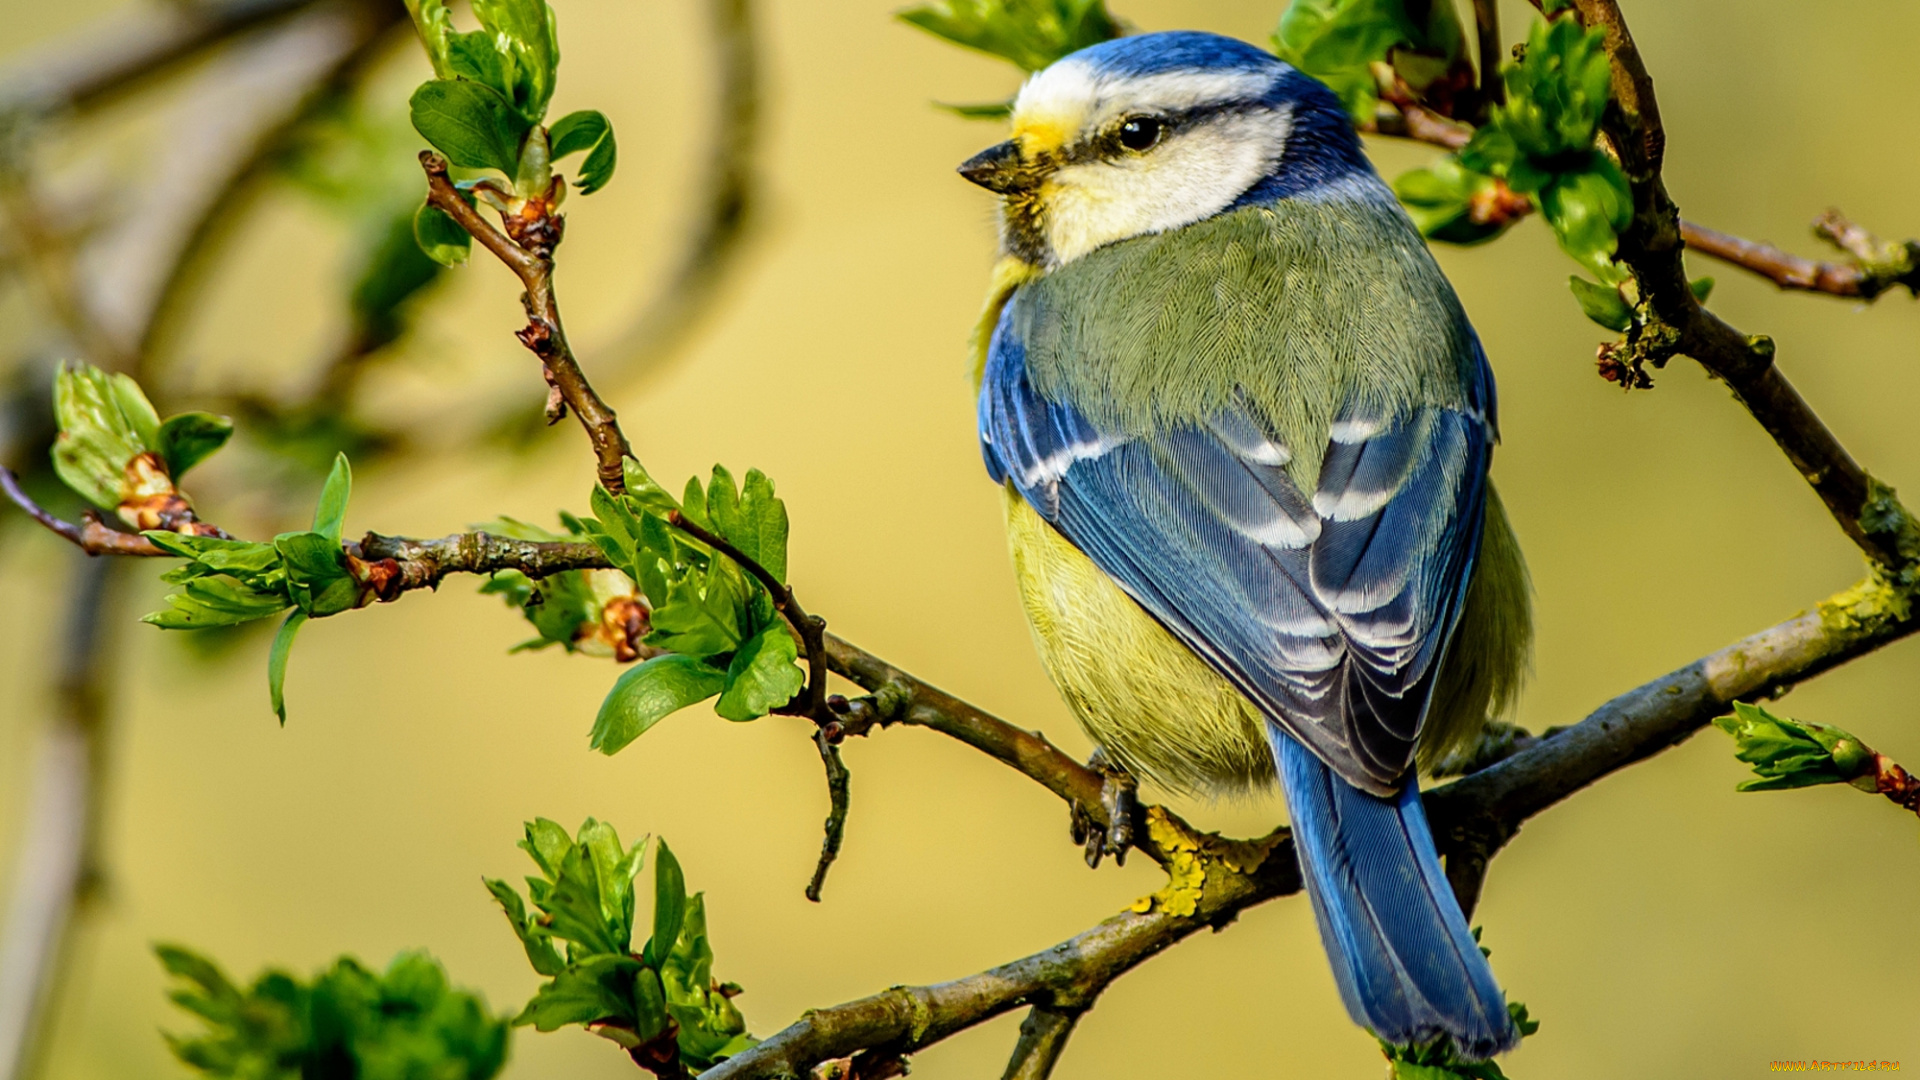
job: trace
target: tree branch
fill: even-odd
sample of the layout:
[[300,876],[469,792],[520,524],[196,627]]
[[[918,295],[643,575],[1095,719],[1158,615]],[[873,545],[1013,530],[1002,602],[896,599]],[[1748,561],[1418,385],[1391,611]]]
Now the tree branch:
[[[1894,287],[1903,286],[1920,297],[1920,241],[1884,242],[1843,217],[1837,210],[1830,210],[1814,222],[1814,233],[1850,254],[1850,262],[1818,262],[1792,255],[1770,244],[1755,242],[1687,221],[1679,221],[1680,236],[1687,248],[1769,279],[1784,288],[1869,300]],[[1363,129],[1375,134],[1404,138],[1456,151],[1467,145],[1475,127],[1431,111],[1409,97],[1387,100]],[[1503,221],[1515,221],[1533,212],[1533,203],[1517,194],[1503,204]],[[1477,9],[1490,0],[1473,0]]]
[[564,221],[546,198],[527,199],[525,210],[508,223],[517,235],[510,237],[483,218],[449,180],[447,159],[428,149],[418,156],[429,181],[428,204],[444,212],[518,276],[524,288],[523,301],[530,323],[516,335],[541,360],[553,394],[548,407],[548,423],[557,422],[568,407],[576,414],[595,451],[599,481],[609,492],[624,493],[624,461],[631,451],[614,413],[587,381],[565,338],[552,283],[552,249],[560,240]]
[[839,854],[850,809],[850,776],[837,747],[828,737],[825,728],[815,730],[813,739],[824,765],[830,800],[829,814],[825,820],[823,843],[814,873],[805,891],[808,901],[819,903],[827,872]]
[[1838,210],[1829,210],[1813,223],[1814,233],[1854,256],[1847,262],[1816,261],[1788,253],[1770,244],[1746,240],[1683,220],[1680,224],[1682,238],[1687,248],[1716,258],[1769,279],[1782,288],[1869,300],[1898,285],[1920,296],[1920,241],[1883,243],[1842,216]]
[[1612,65],[1613,102],[1603,115],[1601,128],[1628,182],[1634,200],[1634,219],[1619,236],[1618,258],[1634,272],[1647,319],[1636,323],[1621,352],[1635,371],[1645,362],[1659,366],[1676,353],[1690,356],[1727,385],[1798,469],[1848,537],[1883,571],[1904,576],[1920,556],[1920,529],[1892,493],[1857,464],[1775,365],[1772,340],[1743,334],[1701,306],[1687,283],[1679,213],[1660,176],[1666,142],[1651,79],[1615,0],[1573,0],[1577,15],[1588,28],[1601,28]]
[[1019,1037],[1002,1080],[1048,1080],[1083,1010],[1071,1012],[1035,1005],[1021,1025]]
[[[1222,926],[1246,907],[1299,890],[1298,870],[1285,829],[1256,840],[1236,841],[1200,833],[1160,807],[1146,807],[1135,824],[1136,846],[1169,872],[1169,884],[1141,904],[1050,950],[953,983],[895,990],[807,1016],[756,1049],[716,1067],[702,1077],[804,1077],[813,1065],[865,1050],[907,1053],[1022,1004],[1067,1013],[1083,1010],[1109,981],[1203,926]],[[1524,748],[1482,770],[1430,790],[1424,796],[1435,840],[1469,909],[1486,864],[1529,818],[1609,774],[1683,741],[1739,699],[1765,698],[1920,629],[1913,604],[1915,587],[1876,576],[1800,615],[1617,697],[1574,726],[1537,739],[1515,741]],[[1104,821],[1100,777],[1038,735],[1019,729],[833,635],[823,636],[829,667],[865,688],[870,696],[838,705],[840,738],[899,723],[933,729],[986,753]],[[514,569],[533,576],[608,566],[592,544],[518,541],[474,533],[423,541],[369,534],[358,546],[366,557],[396,559],[408,588],[428,587],[449,573]]]

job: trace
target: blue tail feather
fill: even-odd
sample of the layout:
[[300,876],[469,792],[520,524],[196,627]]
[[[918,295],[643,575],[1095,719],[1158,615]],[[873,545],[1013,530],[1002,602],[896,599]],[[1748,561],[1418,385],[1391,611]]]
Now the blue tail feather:
[[1352,787],[1291,736],[1270,730],[1285,789],[1296,847],[1318,926],[1343,999],[1352,1018],[1390,1044],[1428,1043],[1444,1033],[1465,1058],[1484,1058],[1512,1047],[1517,1040],[1501,991],[1442,872],[1413,778],[1396,799],[1382,799]]

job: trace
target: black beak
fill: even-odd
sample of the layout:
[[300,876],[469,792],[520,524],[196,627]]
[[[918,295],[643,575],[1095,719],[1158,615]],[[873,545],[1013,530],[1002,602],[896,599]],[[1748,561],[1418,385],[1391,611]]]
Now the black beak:
[[992,146],[962,163],[957,170],[965,179],[998,194],[1008,194],[1030,184],[1029,170],[1025,168],[1019,147],[1014,141],[1009,140]]

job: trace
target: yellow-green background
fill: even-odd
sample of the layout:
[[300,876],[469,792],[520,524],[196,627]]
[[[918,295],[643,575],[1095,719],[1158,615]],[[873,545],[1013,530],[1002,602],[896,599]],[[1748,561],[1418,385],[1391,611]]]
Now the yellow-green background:
[[[1157,885],[1151,864],[1088,872],[1067,842],[1065,809],[1029,781],[935,733],[891,730],[849,745],[855,811],[823,905],[802,899],[825,804],[818,763],[797,719],[733,725],[693,709],[610,760],[588,750],[585,735],[614,667],[556,653],[506,656],[525,626],[461,579],[430,594],[308,626],[292,659],[285,730],[266,711],[263,640],[210,665],[145,626],[122,625],[109,814],[110,905],[81,952],[50,1074],[62,1078],[179,1076],[155,1029],[186,1026],[164,1003],[150,941],[188,941],[247,977],[267,962],[310,971],[343,950],[373,961],[422,945],[500,1008],[518,1007],[537,982],[478,879],[524,871],[514,843],[524,817],[607,818],[629,835],[664,833],[708,899],[720,975],[748,987],[740,1002],[756,1034],[771,1034],[807,1007],[968,973],[1056,943]],[[647,465],[673,481],[718,461],[772,472],[793,516],[792,580],[841,634],[1079,753],[1087,747],[1038,670],[1013,595],[994,490],[981,475],[962,351],[994,249],[989,198],[953,176],[952,165],[999,135],[927,107],[1006,95],[1015,72],[892,21],[889,0],[770,0],[759,11],[768,65],[765,212],[752,256],[703,334],[669,369],[611,395]],[[1501,980],[1544,1024],[1508,1064],[1518,1078],[1753,1076],[1775,1058],[1896,1059],[1920,1069],[1920,826],[1885,803],[1843,788],[1743,796],[1727,739],[1711,731],[1536,818],[1495,863],[1479,915]],[[1538,671],[1518,718],[1533,728],[1573,722],[1607,697],[1807,607],[1857,577],[1861,563],[1783,458],[1723,390],[1677,360],[1650,393],[1624,394],[1592,373],[1597,340],[1564,287],[1572,266],[1531,220],[1493,246],[1438,253],[1480,330],[1500,379],[1504,441],[1494,466],[1533,569],[1539,614]],[[1819,5],[1772,0],[1628,4],[1670,131],[1667,183],[1689,218],[1811,252],[1805,221],[1832,202],[1887,235],[1920,235],[1920,127],[1909,98],[1920,7],[1898,0]],[[560,280],[571,330],[590,371],[676,247],[707,120],[701,6],[692,0],[556,0],[565,59],[557,109],[603,108],[620,132],[622,173],[605,193],[572,202]],[[1305,903],[1296,897],[1250,911],[1224,933],[1195,938],[1119,980],[1078,1029],[1060,1077],[1378,1076],[1378,1052],[1341,1012]],[[1720,281],[1713,305],[1739,327],[1776,337],[1781,365],[1865,465],[1920,495],[1920,310],[1902,293],[1873,305],[1797,295],[1701,262]],[[241,379],[292,387],[332,334],[341,240],[332,222],[298,199],[272,196],[249,221],[192,324],[174,394]],[[537,519],[584,503],[592,465],[570,421],[527,460],[454,453],[360,477],[348,526],[435,536],[502,512]],[[487,389],[540,397],[507,275],[482,257],[447,284],[389,389],[394,411],[460,409]],[[0,856],[16,846],[61,599],[78,557],[49,537],[8,531],[0,578]],[[1787,712],[1847,726],[1887,753],[1920,766],[1913,643],[1896,645],[1796,691]],[[634,1069],[612,1045],[575,1031],[517,1035],[508,1076],[631,1077]],[[1281,1],[1126,0],[1119,9],[1142,29],[1206,28],[1264,41]],[[1015,1035],[1016,1013],[918,1055],[916,1077],[996,1077]],[[113,10],[110,4],[5,2],[8,50],[23,49]],[[1282,817],[1277,797],[1242,806],[1179,805],[1198,821],[1247,833]],[[271,528],[233,484],[213,517]],[[1424,147],[1372,145],[1389,175],[1428,157]],[[17,290],[0,307],[0,334],[16,334],[35,314]],[[403,51],[384,86],[402,96],[425,63]],[[133,610],[158,602],[152,567],[137,569]],[[1530,13],[1506,4],[1510,42]]]

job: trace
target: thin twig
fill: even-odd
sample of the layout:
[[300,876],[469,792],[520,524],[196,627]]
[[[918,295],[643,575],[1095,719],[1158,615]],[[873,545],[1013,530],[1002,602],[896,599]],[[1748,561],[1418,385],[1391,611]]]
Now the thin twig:
[[[624,493],[624,459],[630,455],[629,444],[614,414],[586,379],[567,342],[561,323],[552,283],[551,247],[559,242],[563,220],[545,199],[527,200],[527,212],[514,228],[540,251],[524,246],[483,218],[451,183],[446,159],[428,149],[418,156],[429,181],[428,204],[444,212],[518,276],[524,288],[523,302],[530,323],[516,335],[542,362],[551,388],[580,421],[595,451],[599,481],[610,493]],[[558,420],[557,410],[549,408],[549,420]]]
[[1019,1037],[1001,1080],[1048,1080],[1083,1010],[1070,1012],[1035,1004],[1021,1024]]
[[820,902],[825,879],[829,869],[839,854],[850,809],[850,775],[843,761],[838,747],[830,741],[825,728],[816,728],[813,740],[820,754],[825,770],[830,799],[830,811],[824,823],[823,842],[813,875],[805,891],[807,899],[816,903]]
[[1687,248],[1719,259],[1769,279],[1782,288],[1870,300],[1899,285],[1920,296],[1920,240],[1889,244],[1879,241],[1832,209],[1814,223],[1815,233],[1853,256],[1846,262],[1817,261],[1792,254],[1770,244],[1747,240],[1682,220],[1680,233]]
[[105,525],[93,511],[88,510],[80,526],[61,520],[35,503],[20,485],[18,477],[9,469],[0,465],[0,490],[18,507],[47,529],[66,539],[90,555],[162,556],[166,554],[141,535],[116,530]]

